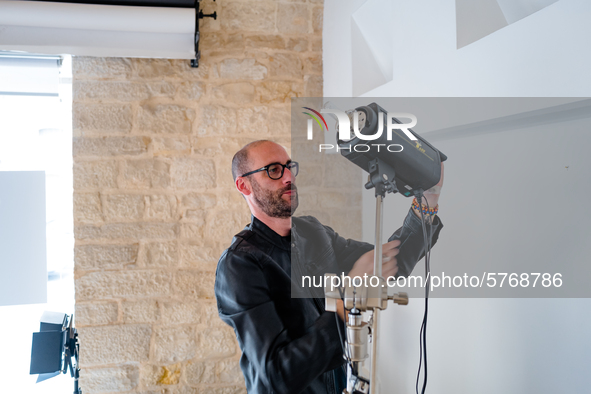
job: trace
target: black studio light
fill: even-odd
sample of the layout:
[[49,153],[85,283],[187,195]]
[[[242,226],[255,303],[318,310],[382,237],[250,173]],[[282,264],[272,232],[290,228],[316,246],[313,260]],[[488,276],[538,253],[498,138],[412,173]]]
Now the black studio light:
[[68,315],[63,313],[51,312],[46,311],[42,314],[40,325],[40,331],[33,334],[31,354],[30,374],[38,374],[37,383],[58,375],[70,371],[70,375],[74,378],[74,394],[82,394],[78,385],[79,371],[78,359],[79,357],[79,346],[77,330],[73,327],[73,315]]

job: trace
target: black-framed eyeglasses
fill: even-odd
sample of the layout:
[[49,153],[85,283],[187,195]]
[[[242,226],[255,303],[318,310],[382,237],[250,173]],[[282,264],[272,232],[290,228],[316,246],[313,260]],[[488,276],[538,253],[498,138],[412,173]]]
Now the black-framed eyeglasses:
[[243,177],[262,171],[266,171],[269,178],[275,180],[281,179],[284,173],[285,168],[288,168],[293,176],[296,177],[299,171],[299,166],[298,162],[291,161],[286,164],[276,163],[272,163],[266,166],[249,172],[240,176]]

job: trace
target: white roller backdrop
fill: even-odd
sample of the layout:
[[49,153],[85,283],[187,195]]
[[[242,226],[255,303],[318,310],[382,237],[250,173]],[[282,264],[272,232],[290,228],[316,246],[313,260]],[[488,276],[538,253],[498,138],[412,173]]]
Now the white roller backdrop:
[[31,53],[52,54],[68,54],[82,56],[115,57],[142,57],[188,59],[194,58],[195,9],[180,8],[142,7],[16,1],[0,1],[0,50],[22,51]]

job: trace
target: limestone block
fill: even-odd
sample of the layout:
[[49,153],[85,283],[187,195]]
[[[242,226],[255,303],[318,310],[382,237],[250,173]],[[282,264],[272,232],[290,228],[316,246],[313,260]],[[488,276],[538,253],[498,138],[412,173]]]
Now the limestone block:
[[303,212],[317,209],[319,205],[318,200],[318,196],[317,196],[319,187],[318,189],[317,187],[309,188],[298,186],[299,205],[296,212],[296,216],[300,216]]
[[118,163],[114,161],[102,161],[95,161],[75,162],[73,166],[73,178],[74,190],[79,192],[91,189],[98,189],[117,188]]
[[123,322],[127,324],[132,323],[149,323],[158,321],[160,315],[157,301],[153,300],[143,300],[139,301],[122,301],[122,312]]
[[322,97],[323,87],[323,80],[322,76],[316,75],[306,75],[304,78],[304,97]]
[[72,74],[75,79],[125,79],[129,77],[131,73],[131,68],[130,59],[122,58],[85,57],[79,57],[77,56],[72,58]]
[[159,363],[174,363],[189,360],[195,357],[197,352],[195,328],[191,326],[165,326],[163,327],[158,327],[154,329],[154,345],[153,350],[154,360]]
[[309,31],[309,9],[307,5],[303,4],[299,4],[277,3],[277,27],[280,33],[297,34],[307,34]]
[[231,240],[233,236],[244,228],[244,225],[250,221],[250,214],[248,214],[244,211],[220,211],[211,216],[208,221],[206,233],[210,239],[219,240]]
[[206,89],[206,85],[202,82],[192,82],[188,81],[180,84],[178,91],[178,97],[185,100],[198,101],[205,93]]
[[157,386],[164,387],[178,384],[181,377],[182,367],[182,363],[177,363],[163,366],[147,364],[148,365],[142,365],[140,371],[140,381],[143,387],[152,387]]
[[122,173],[120,187],[125,189],[128,188],[133,189],[137,188],[142,189],[147,189],[151,188],[158,189],[167,189],[170,185],[170,164],[161,160],[155,160],[148,159],[144,160],[128,160],[123,163]]
[[362,228],[361,224],[362,220],[361,209],[347,210],[330,209],[326,211],[330,216],[331,226],[341,235],[346,238],[361,239],[362,235]]
[[328,188],[343,188],[352,190],[357,187],[358,188],[361,170],[351,166],[349,161],[344,158],[340,155],[327,155],[323,169],[324,173],[324,185]]
[[208,51],[218,49],[222,49],[227,53],[234,53],[242,51],[245,46],[245,39],[242,33],[228,34],[230,35],[220,32],[209,31],[201,36],[200,49],[204,51]]
[[[155,86],[154,83],[162,83],[162,79],[171,80],[182,80],[182,81],[206,79],[209,73],[209,67],[204,63],[200,62],[200,66],[196,69],[190,67],[190,63],[184,59],[170,59],[136,58],[131,60],[133,72],[132,78],[138,81],[143,81],[153,79],[150,86]],[[165,86],[173,86],[167,80]]]
[[74,193],[73,199],[74,205],[74,222],[88,223],[103,222],[103,217],[101,209],[101,201],[99,193]]
[[135,388],[139,382],[139,365],[135,363],[133,364],[126,364],[114,367],[96,368],[82,368],[80,375],[80,385],[84,390],[84,392],[100,394],[101,393],[126,392]]
[[184,374],[186,383],[190,385],[194,385],[211,384],[216,382],[216,366],[214,362],[199,362],[193,361],[188,363],[185,367]]
[[216,327],[208,328],[198,333],[198,342],[199,352],[198,357],[201,359],[205,359],[219,357],[229,357],[235,354],[237,345],[235,335],[232,329],[227,326],[225,327]]
[[82,137],[73,137],[73,157],[88,156],[98,156],[102,157],[107,156],[130,155],[130,156],[139,155],[147,152],[147,148],[151,138],[145,137],[100,137],[96,138]]
[[203,226],[205,224],[207,213],[207,211],[198,209],[189,209],[184,212],[183,216],[183,220],[185,221],[189,221],[194,222],[199,226]]
[[[282,135],[291,137],[291,115],[290,108],[274,108],[269,116],[269,133],[274,137],[272,138],[275,142],[277,140],[277,136]],[[302,128],[302,132],[305,133],[306,128]]]
[[218,311],[217,305],[214,300],[214,302],[203,302],[202,305],[203,312],[202,315],[202,320],[207,323],[208,327],[225,327],[226,325],[219,316]]
[[322,33],[323,21],[323,13],[324,7],[322,6],[314,6],[312,10],[312,25],[314,33]]
[[174,187],[180,189],[193,189],[214,188],[216,185],[215,166],[213,161],[208,159],[201,159],[190,157],[185,157],[181,158],[174,158],[172,166],[172,178]]
[[74,101],[94,100],[99,101],[121,101],[126,102],[146,100],[153,97],[166,97],[173,98],[176,91],[174,84],[167,82],[138,83],[125,81],[78,81],[73,84],[73,97]]
[[322,75],[322,54],[317,54],[306,57],[304,63],[304,70],[306,74],[313,74]]
[[285,53],[279,53],[269,57],[269,76],[288,79],[301,79],[303,75],[303,68],[301,59],[297,54]]
[[245,42],[246,46],[254,48],[282,49],[285,49],[285,41],[281,35],[266,35],[260,34],[258,35],[250,35],[245,38]]
[[76,226],[74,230],[75,234],[75,239],[80,240],[126,240],[171,239],[176,238],[178,231],[178,226],[173,223],[114,223],[100,226],[84,225]]
[[290,103],[290,99],[293,97],[301,97],[303,92],[303,88],[298,82],[278,81],[265,81],[258,86],[257,87],[257,92],[259,96],[259,101],[262,103]]
[[210,271],[214,272],[216,267],[219,256],[217,249],[210,246],[203,245],[187,244],[182,243],[180,246],[180,266],[183,268],[196,268],[205,271]]
[[101,104],[93,104],[79,103],[73,102],[73,130],[93,131],[105,133],[127,133],[132,129],[133,114],[131,105]]
[[208,393],[215,394],[246,394],[247,392],[245,387],[210,387],[212,388],[208,388]]
[[165,220],[177,219],[177,197],[170,195],[150,195],[144,197],[146,209],[145,215],[146,219]]
[[324,182],[322,166],[319,169],[319,165],[315,162],[303,161],[305,162],[300,162],[300,172],[296,180],[296,185],[299,187],[303,187],[324,186]]
[[155,156],[174,155],[191,154],[191,145],[189,137],[154,137],[151,144],[153,152]]
[[238,104],[242,104],[249,103],[253,101],[255,97],[255,91],[254,87],[251,83],[243,82],[239,82],[237,83],[230,83],[217,86],[213,89],[213,96],[218,100],[225,102],[230,102]]
[[299,37],[297,38],[289,38],[287,41],[286,45],[286,49],[291,50],[297,52],[304,52],[308,50],[308,40],[304,38]]
[[[319,148],[319,143],[310,143],[310,141],[300,141],[294,140],[294,144],[292,148],[292,159],[298,161],[300,164],[300,171],[302,170],[302,166],[307,164],[311,168],[315,168],[311,165],[319,166],[323,165],[321,163],[326,156],[324,153],[320,153]],[[305,135],[305,128],[299,128],[298,130],[294,130],[294,134]],[[317,172],[319,168],[317,167],[313,170]],[[317,134],[323,134],[322,132]]]
[[[233,135],[235,135],[235,130],[237,126],[236,111],[234,108],[212,105],[206,105],[201,107],[201,115],[199,124],[197,126],[197,134],[201,136]],[[195,149],[195,153],[197,153],[197,149]]]
[[204,321],[203,314],[203,310],[204,308],[202,303],[194,301],[177,301],[173,302],[166,302],[162,303],[162,321],[167,324],[198,324]]
[[[186,388],[193,391],[183,391],[182,394],[201,394],[202,392],[206,392],[209,394],[248,394],[245,387],[228,386],[222,387],[212,386],[202,387]],[[173,394],[181,394],[180,392],[178,393],[170,393]]]
[[233,30],[244,31],[263,31],[272,32],[275,28],[275,2],[225,2],[220,17],[222,29],[225,31]]
[[242,196],[237,190],[233,189],[229,189],[222,192],[218,195],[218,204],[220,209],[227,210],[242,211],[249,212],[246,202]]
[[[269,109],[265,106],[257,106],[253,107],[243,108],[238,109],[237,115],[238,123],[238,133],[245,133],[257,135],[263,135],[268,133],[268,127]],[[254,87],[253,89],[253,95],[254,93]]]
[[220,77],[225,79],[246,80],[261,80],[265,78],[267,74],[267,68],[263,65],[259,63],[253,58],[247,59],[226,59],[221,62],[219,66]]
[[198,242],[204,239],[204,227],[203,222],[198,222],[197,224],[191,223],[181,223],[181,238],[190,240],[194,242]]
[[150,326],[146,325],[118,325],[114,326],[92,327],[80,327],[78,331],[81,344],[81,366],[86,367],[98,365],[132,362],[140,362],[147,361],[149,357],[150,341],[152,330]]
[[[228,160],[225,166],[231,173],[231,159],[230,154],[232,155],[248,143],[253,141],[253,138],[244,137],[240,138],[232,137],[214,137],[202,135],[193,138],[192,143],[193,149],[195,154],[212,158],[228,157]],[[234,127],[237,127],[235,122]]]
[[176,77],[178,63],[171,59],[158,59],[154,58],[150,59],[140,58],[131,59],[131,63],[134,72],[137,77],[142,80],[149,79],[160,79],[168,77]]
[[171,287],[172,273],[160,271],[110,271],[106,272],[94,272],[86,274],[78,278],[75,283],[76,293],[76,298],[78,301],[98,299],[105,299],[121,297],[146,296],[153,297],[170,295],[171,291]]
[[319,207],[328,209],[333,208],[337,208],[354,207],[361,206],[361,194],[355,193],[351,193],[351,190],[344,189],[338,193],[337,191],[321,190],[318,194]]
[[145,206],[144,201],[144,196],[135,194],[110,194],[108,195],[103,195],[103,212],[106,221],[116,222],[133,221],[138,221],[142,219],[144,215]]
[[156,268],[160,267],[165,268],[172,268],[178,266],[178,251],[177,240],[172,241],[162,242],[151,242],[142,244],[140,251],[140,260],[143,266],[150,268]]
[[174,283],[173,287],[176,294],[181,295],[187,299],[214,299],[214,272],[208,272],[188,270],[180,270],[175,273]]
[[91,325],[102,325],[114,323],[118,322],[118,306],[116,302],[83,303],[78,302],[75,306],[75,321],[76,327],[79,327]]
[[192,193],[188,193],[183,195],[181,200],[183,209],[209,209],[215,207],[217,203],[217,198],[215,194]]
[[220,383],[239,384],[244,383],[244,378],[241,370],[239,364],[238,360],[224,360],[216,363],[216,370]]
[[140,107],[138,116],[139,120],[139,127],[142,131],[156,133],[179,133],[186,134],[191,133],[192,123],[195,118],[195,110],[193,109],[177,105],[161,104],[145,104]]
[[181,215],[178,212],[178,198],[171,195],[152,195],[146,197],[146,219],[171,220],[175,220],[179,219]]
[[322,52],[323,48],[322,47],[322,37],[315,37],[311,39],[311,45],[310,50],[314,52]]
[[131,245],[76,245],[74,250],[75,258],[75,266],[77,270],[110,269],[119,269],[134,268],[138,257],[138,243]]

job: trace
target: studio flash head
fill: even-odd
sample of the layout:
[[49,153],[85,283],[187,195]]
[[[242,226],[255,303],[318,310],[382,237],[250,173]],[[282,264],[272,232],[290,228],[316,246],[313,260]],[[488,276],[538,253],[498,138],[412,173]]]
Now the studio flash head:
[[[375,187],[383,188],[385,192],[399,192],[405,196],[410,197],[421,193],[436,185],[441,178],[441,163],[448,158],[410,128],[416,125],[417,120],[414,115],[405,113],[389,113],[374,102],[345,112],[348,117],[340,117],[337,126],[337,138],[338,150],[346,158],[370,174],[370,178],[365,187],[369,189]],[[404,123],[399,119],[410,119],[410,122]]]

